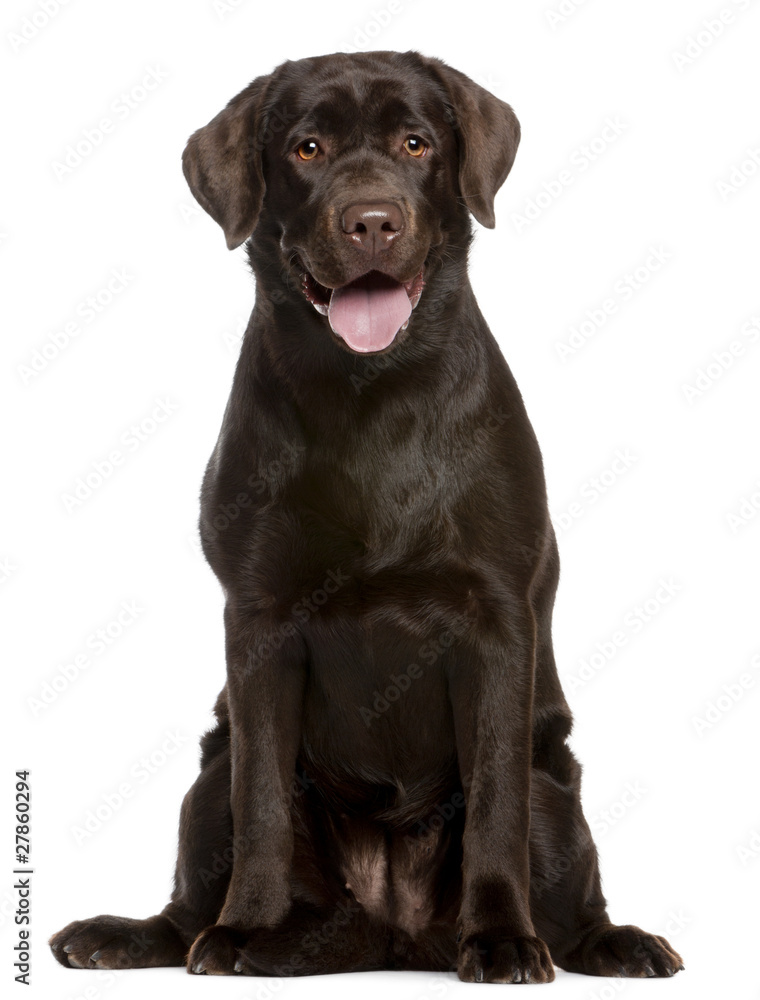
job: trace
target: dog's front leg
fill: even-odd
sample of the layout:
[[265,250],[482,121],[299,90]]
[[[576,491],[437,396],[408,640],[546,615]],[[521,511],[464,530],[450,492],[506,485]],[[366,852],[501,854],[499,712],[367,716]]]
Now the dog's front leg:
[[203,931],[193,944],[188,961],[188,972],[222,974],[235,972],[237,948],[254,928],[273,927],[284,919],[291,904],[289,877],[293,850],[290,797],[300,737],[306,662],[303,640],[290,622],[275,622],[256,613],[239,611],[228,604],[225,613],[227,656],[227,695],[230,717],[231,760],[231,807],[233,823],[232,868],[225,902],[216,925]]
[[463,885],[458,930],[459,949],[458,975],[467,982],[550,982],[555,976],[547,945],[535,935],[529,907],[529,856],[531,727],[535,642],[534,618],[529,607],[521,614],[511,607],[506,628],[489,629],[480,622],[477,634],[461,645],[451,666],[449,680],[460,772],[465,792],[466,810],[462,865]]

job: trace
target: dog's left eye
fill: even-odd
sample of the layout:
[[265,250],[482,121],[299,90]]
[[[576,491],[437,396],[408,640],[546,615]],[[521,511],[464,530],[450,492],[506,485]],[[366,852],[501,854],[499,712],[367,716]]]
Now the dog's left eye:
[[416,135],[412,135],[407,137],[403,144],[403,146],[407,153],[415,157],[420,157],[425,155],[429,147],[422,138]]
[[296,151],[299,158],[303,160],[310,160],[315,158],[320,151],[320,147],[316,141],[312,139],[304,141],[300,144]]

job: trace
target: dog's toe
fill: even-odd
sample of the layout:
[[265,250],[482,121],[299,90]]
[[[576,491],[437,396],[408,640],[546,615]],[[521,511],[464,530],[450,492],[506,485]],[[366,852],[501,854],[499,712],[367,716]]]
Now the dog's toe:
[[213,925],[202,931],[193,944],[187,960],[187,972],[197,975],[232,975],[243,970],[236,967],[242,963],[237,947],[241,939],[240,933],[234,929],[223,925]]

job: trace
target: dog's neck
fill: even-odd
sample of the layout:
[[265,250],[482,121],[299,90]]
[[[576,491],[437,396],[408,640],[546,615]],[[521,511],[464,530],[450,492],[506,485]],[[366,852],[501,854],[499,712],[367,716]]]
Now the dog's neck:
[[[366,410],[373,400],[391,400],[395,389],[408,393],[410,382],[422,398],[426,382],[435,383],[439,394],[448,383],[461,382],[466,373],[460,369],[447,373],[449,356],[470,357],[474,373],[483,365],[482,352],[476,349],[487,329],[479,311],[467,275],[467,253],[471,237],[468,224],[467,233],[440,254],[433,253],[425,272],[425,288],[408,328],[386,352],[362,356],[337,343],[327,326],[327,321],[303,295],[299,281],[284,268],[280,272],[271,267],[274,240],[258,237],[247,244],[248,257],[256,279],[256,303],[243,343],[240,364],[252,374],[256,370],[279,383],[282,391],[300,408],[316,417],[327,410],[332,423],[341,411],[352,420],[359,408]],[[453,340],[470,341],[470,351],[452,352]],[[441,373],[439,379],[430,379],[433,368]]]

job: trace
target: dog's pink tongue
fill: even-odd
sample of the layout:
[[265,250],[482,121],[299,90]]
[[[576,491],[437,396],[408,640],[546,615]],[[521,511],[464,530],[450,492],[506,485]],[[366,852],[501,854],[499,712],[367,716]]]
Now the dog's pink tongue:
[[409,297],[404,286],[389,277],[375,273],[370,273],[346,286],[333,290],[327,315],[332,329],[352,350],[362,353],[380,351],[390,345],[401,327],[410,317],[412,309]]

